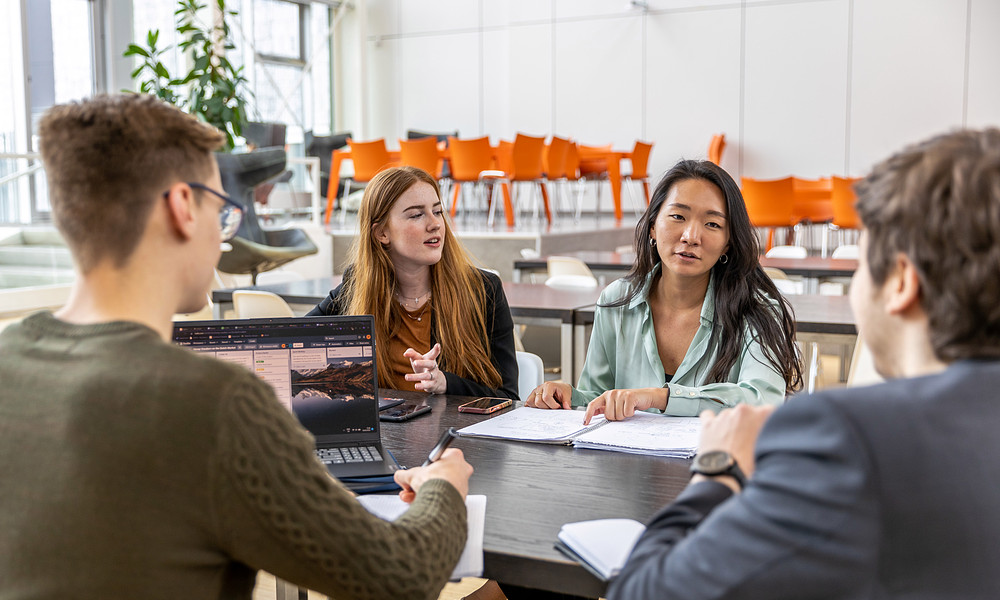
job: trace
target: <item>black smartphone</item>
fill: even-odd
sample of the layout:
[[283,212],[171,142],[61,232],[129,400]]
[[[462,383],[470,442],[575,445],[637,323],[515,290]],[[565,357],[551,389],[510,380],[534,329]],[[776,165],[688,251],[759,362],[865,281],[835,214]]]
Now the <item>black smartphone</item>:
[[406,401],[400,398],[384,397],[379,397],[379,409],[380,411],[397,406],[404,403]]
[[431,407],[425,403],[410,402],[406,402],[402,404],[388,409],[378,415],[380,420],[397,422],[408,420],[431,411]]
[[458,407],[458,412],[464,412],[480,414],[488,414],[502,409],[512,405],[512,400],[508,398],[481,397],[469,402],[463,404]]

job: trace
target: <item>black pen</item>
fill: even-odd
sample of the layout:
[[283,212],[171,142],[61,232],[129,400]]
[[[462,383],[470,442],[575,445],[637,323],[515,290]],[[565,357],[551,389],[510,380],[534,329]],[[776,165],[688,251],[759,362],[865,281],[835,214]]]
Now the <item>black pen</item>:
[[457,432],[453,427],[449,427],[443,434],[442,436],[429,454],[427,459],[422,466],[425,467],[440,459],[443,453],[457,436]]

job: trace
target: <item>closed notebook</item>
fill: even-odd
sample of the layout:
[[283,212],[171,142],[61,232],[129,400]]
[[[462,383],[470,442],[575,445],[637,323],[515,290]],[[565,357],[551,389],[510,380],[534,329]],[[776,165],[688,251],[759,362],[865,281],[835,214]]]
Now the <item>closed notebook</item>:
[[645,530],[645,525],[631,519],[601,519],[564,524],[560,530],[556,547],[561,551],[580,563],[598,578],[607,582],[618,575],[639,538]]

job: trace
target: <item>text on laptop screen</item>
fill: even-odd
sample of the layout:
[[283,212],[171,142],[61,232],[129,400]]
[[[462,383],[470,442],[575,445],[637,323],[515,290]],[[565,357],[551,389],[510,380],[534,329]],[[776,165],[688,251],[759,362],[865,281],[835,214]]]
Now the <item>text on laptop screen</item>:
[[272,386],[278,398],[315,437],[377,431],[377,416],[373,423],[372,415],[377,413],[376,385],[371,322],[369,317],[358,319],[316,319],[235,320],[180,323],[175,326],[173,337],[176,344],[246,367]]

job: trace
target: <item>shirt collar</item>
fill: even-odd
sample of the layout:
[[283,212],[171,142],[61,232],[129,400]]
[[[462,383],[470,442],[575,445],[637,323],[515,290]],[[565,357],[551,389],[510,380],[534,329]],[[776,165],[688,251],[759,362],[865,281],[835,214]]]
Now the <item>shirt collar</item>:
[[[643,283],[639,293],[633,298],[628,307],[629,309],[633,309],[647,302],[652,282],[662,267],[662,263],[658,262],[649,273]],[[703,324],[711,324],[714,319],[714,277],[710,276],[709,283],[707,288],[700,315],[701,320]]]

